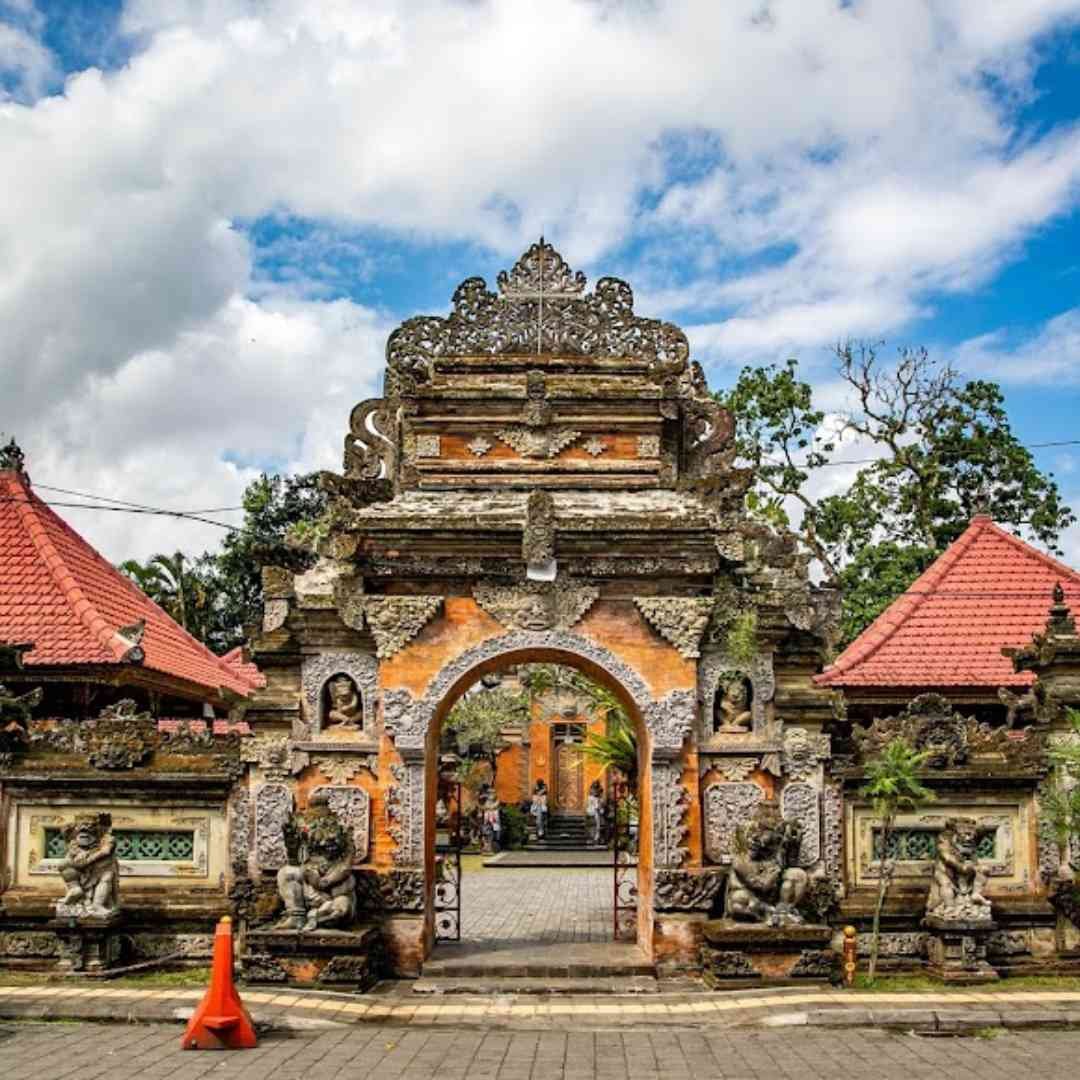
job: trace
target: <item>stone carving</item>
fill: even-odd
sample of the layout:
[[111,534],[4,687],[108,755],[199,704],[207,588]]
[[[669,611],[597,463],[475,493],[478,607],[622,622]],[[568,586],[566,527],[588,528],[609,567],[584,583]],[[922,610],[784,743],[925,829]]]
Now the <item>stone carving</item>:
[[987,952],[997,956],[1016,956],[1029,954],[1030,950],[1027,932],[1022,931],[996,931],[989,934],[987,938]]
[[936,856],[926,910],[927,917],[950,921],[977,922],[989,921],[991,917],[991,903],[983,894],[987,880],[985,871],[980,867],[977,854],[978,834],[978,822],[973,818],[949,817],[938,836]]
[[556,523],[554,498],[549,491],[538,490],[530,493],[526,507],[526,516],[522,539],[522,556],[529,570],[537,575],[552,576],[551,569],[555,556]]
[[279,894],[285,906],[285,914],[276,929],[313,931],[321,927],[338,927],[351,923],[356,916],[356,896],[352,868],[352,845],[349,831],[330,806],[331,790],[326,787],[312,791],[307,812],[290,816],[282,829],[282,843],[286,851],[286,862],[278,869],[277,882]]
[[583,444],[583,449],[591,456],[595,458],[602,454],[608,448],[602,439],[594,436]]
[[354,785],[342,784],[334,784],[316,787],[313,792],[312,798],[321,793],[325,795],[326,803],[330,811],[343,826],[349,830],[351,838],[352,860],[355,865],[365,862],[369,856],[370,836],[370,797],[364,789]]
[[25,454],[12,436],[7,444],[0,446],[0,470],[23,473],[25,466]]
[[759,973],[754,967],[748,955],[741,950],[717,949],[706,946],[702,950],[702,958],[703,966],[707,974],[722,978],[759,978]]
[[280,628],[285,624],[289,611],[289,599],[276,598],[278,599],[265,599],[263,607],[262,629],[264,633],[270,633]]
[[725,781],[733,783],[740,783],[748,780],[751,775],[761,767],[761,758],[756,757],[736,757],[718,762],[711,763],[705,766],[706,771],[713,769]]
[[1008,728],[990,726],[954,712],[948,700],[939,694],[929,693],[916,697],[902,713],[892,717],[875,719],[869,726],[854,725],[852,732],[859,764],[877,755],[886,744],[901,737],[918,749],[929,753],[925,769],[958,769],[973,766],[979,758],[991,762],[996,771],[1042,775],[1047,769],[1044,732],[1028,728],[1020,738],[1011,736]]
[[156,960],[181,958],[188,959],[206,959],[212,955],[213,945],[213,936],[208,934],[137,933],[130,936],[131,951],[134,958],[141,960]]
[[674,690],[658,701],[650,702],[645,709],[643,714],[645,722],[652,736],[654,750],[667,750],[680,749],[685,739],[692,731],[695,705],[693,692],[688,690]]
[[[686,368],[689,349],[684,333],[672,324],[639,317],[633,314],[633,292],[627,283],[608,276],[599,280],[593,293],[585,293],[580,275],[573,275],[571,288],[557,287],[564,279],[562,257],[547,243],[532,246],[500,283],[501,297],[489,291],[483,278],[468,278],[453,292],[453,309],[448,317],[422,316],[407,320],[392,333],[387,344],[387,394],[399,393],[430,379],[438,357],[547,353],[578,356],[644,359],[657,370],[680,372]],[[536,266],[536,273],[519,270],[528,262]],[[549,279],[548,267],[558,267],[558,274]]]
[[722,889],[726,878],[726,872],[706,869],[699,872],[692,872],[684,870],[658,869],[655,873],[654,898],[655,911],[710,911]]
[[478,435],[473,438],[470,442],[466,444],[467,449],[475,456],[479,458],[485,456],[491,449],[493,444],[483,437]]
[[[0,682],[0,768],[6,768],[11,764],[15,752],[24,749],[29,739],[29,729],[32,710],[43,700],[43,690],[39,688],[20,695],[9,692]],[[21,661],[20,655],[15,653],[17,660]]]
[[764,798],[764,793],[758,785],[748,782],[739,783],[721,782],[707,786],[704,795],[704,846],[707,857],[714,863],[731,864],[734,854],[735,831],[743,823],[749,821],[758,805]]
[[808,732],[803,728],[791,727],[784,730],[783,755],[783,768],[786,775],[797,780],[807,780],[816,776],[819,763],[831,755],[829,735]]
[[242,959],[242,977],[246,982],[261,983],[282,983],[287,982],[289,977],[288,973],[280,961],[270,955],[249,953]]
[[395,869],[387,873],[359,873],[357,877],[362,897],[362,907],[377,912],[423,912],[425,892],[424,871],[420,869]]
[[396,470],[396,452],[392,435],[394,424],[386,402],[382,399],[370,399],[355,405],[350,417],[350,431],[345,440],[344,455],[344,470],[348,478],[368,481],[373,485],[392,477]]
[[742,735],[750,733],[753,722],[753,715],[751,710],[752,688],[750,680],[740,672],[727,672],[721,676],[715,697],[713,714],[712,729],[714,733]]
[[21,958],[44,958],[57,956],[61,949],[61,942],[57,935],[51,932],[17,932],[0,933],[0,955]]
[[838,954],[829,949],[820,950],[803,950],[800,955],[795,965],[788,973],[789,977],[798,978],[831,978],[839,967],[840,959]]
[[634,602],[641,614],[662,637],[676,648],[684,658],[697,658],[700,654],[700,642],[712,613],[714,601],[710,598],[684,597],[635,597]]
[[117,914],[119,906],[119,864],[116,854],[116,840],[112,833],[112,819],[109,813],[81,814],[61,831],[67,845],[66,854],[57,869],[66,886],[66,893],[54,906],[58,917],[93,918],[110,918]]
[[378,773],[378,754],[372,753],[359,755],[353,754],[337,756],[320,755],[312,759],[312,765],[335,786],[345,786],[358,775],[361,769],[367,769],[374,777]]
[[417,434],[415,437],[415,453],[416,457],[438,458],[441,454],[441,443],[440,436],[436,434]]
[[[712,490],[719,479],[728,477],[734,457],[733,439],[734,429],[734,415],[707,394],[690,397],[684,403],[684,426],[689,436],[683,481],[702,490]],[[700,368],[696,363],[691,366],[697,376],[700,372],[700,384],[704,388],[705,380]]]
[[759,653],[747,669],[732,661],[725,654],[709,652],[699,660],[698,686],[702,720],[702,731],[707,735],[713,731],[713,714],[717,693],[721,689],[721,684],[733,676],[742,676],[749,679],[751,687],[750,704],[754,733],[763,733],[766,726],[766,704],[773,699],[775,688],[775,680],[771,653]]
[[240,758],[245,763],[257,765],[261,770],[265,779],[279,780],[299,773],[309,764],[309,756],[306,752],[296,749],[287,735],[260,734],[244,738],[241,743]]
[[294,733],[300,738],[311,738],[312,731],[321,732],[327,725],[328,718],[323,715],[326,704],[325,688],[334,676],[344,674],[350,678],[360,694],[363,720],[361,726],[370,733],[374,728],[375,714],[374,710],[378,677],[378,662],[369,654],[349,652],[336,652],[304,657],[301,670],[301,687],[306,719]]
[[254,801],[255,807],[255,845],[258,864],[263,870],[278,870],[288,857],[284,839],[284,830],[292,814],[293,802],[291,791],[287,785],[279,782],[262,784],[256,789]]
[[736,827],[732,865],[725,901],[725,917],[773,926],[799,925],[804,921],[798,909],[808,887],[809,877],[805,870],[795,865],[801,842],[799,822],[784,819],[775,802],[762,801],[754,809],[753,816]]
[[797,821],[799,825],[800,843],[796,860],[797,864],[805,868],[814,865],[820,857],[821,849],[821,832],[818,790],[811,784],[800,781],[786,783],[781,796],[781,811],[783,818]]
[[522,426],[503,428],[495,432],[497,438],[516,451],[522,458],[553,458],[581,437],[581,431],[543,427],[535,428]]
[[441,609],[443,601],[441,596],[391,596],[369,596],[364,601],[364,615],[376,642],[376,654],[381,659],[386,659],[398,652],[416,637],[424,627]]
[[823,829],[822,856],[824,873],[837,885],[838,897],[842,895],[843,819],[843,797],[841,784],[837,782],[827,782],[822,793],[822,809]]
[[542,427],[551,423],[553,411],[551,406],[547,399],[546,374],[540,370],[530,370],[526,376],[526,400],[522,410],[522,420],[528,427]]
[[124,699],[102,710],[98,718],[86,724],[87,736],[88,760],[96,768],[106,770],[124,770],[133,768],[143,763],[153,750],[155,741],[154,726],[149,712],[139,712],[136,703],[130,699]]
[[1006,726],[1010,729],[1014,729],[1023,718],[1031,722],[1037,722],[1040,703],[1034,687],[1021,694],[1017,695],[1004,687],[999,687],[997,693],[998,698],[1007,709]]
[[638,458],[659,458],[661,450],[661,441],[659,435],[651,434],[646,435],[639,435],[637,439],[636,450]]
[[505,295],[544,293],[549,299],[553,295],[564,298],[583,293],[586,283],[585,275],[579,271],[573,271],[558,252],[541,238],[539,242],[531,245],[509,272],[501,271],[496,278],[500,292]]
[[398,749],[424,749],[427,726],[411,694],[402,688],[383,692],[383,721],[386,732],[392,737]]
[[[880,935],[879,956],[888,958],[905,957],[926,957],[928,935],[924,932],[887,932]],[[872,947],[872,935],[868,933],[860,933],[857,939],[857,954],[862,957],[870,956]]]
[[681,768],[678,764],[654,763],[652,769],[652,801],[654,848],[653,855],[654,865],[658,868],[676,868],[682,865],[688,854],[688,849],[682,844],[688,832],[685,820],[689,804],[689,794],[682,783]]
[[353,679],[346,674],[340,673],[331,677],[327,682],[328,704],[326,715],[325,727],[355,730],[363,726],[363,711],[359,692]]
[[387,791],[387,815],[389,819],[389,832],[397,846],[393,856],[395,864],[401,866],[416,866],[422,864],[424,851],[424,767],[422,763],[410,762],[389,767],[394,782]]
[[600,596],[597,588],[568,581],[560,578],[553,582],[527,581],[515,585],[503,586],[480,582],[474,586],[473,595],[478,604],[490,615],[511,630],[544,630],[553,628],[568,629],[579,621]]
[[248,865],[252,838],[251,815],[251,801],[248,789],[245,784],[237,784],[233,790],[230,800],[229,813],[229,858],[232,871],[237,876],[247,875],[249,871]]

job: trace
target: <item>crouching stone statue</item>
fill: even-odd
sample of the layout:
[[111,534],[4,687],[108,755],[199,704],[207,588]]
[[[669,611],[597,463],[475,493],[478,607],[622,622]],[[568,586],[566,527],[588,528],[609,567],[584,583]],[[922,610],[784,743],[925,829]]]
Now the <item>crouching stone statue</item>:
[[772,926],[798,925],[804,921],[797,909],[807,892],[809,877],[805,870],[795,865],[801,839],[801,827],[796,820],[784,820],[775,802],[761,802],[750,819],[736,828],[734,840],[734,854],[725,897],[725,917]]
[[285,916],[278,924],[277,929],[310,931],[346,926],[355,920],[357,903],[352,866],[352,843],[350,833],[330,809],[324,792],[316,791],[311,798],[308,811],[293,816],[283,829],[288,861],[278,870],[277,881],[278,890],[285,907]]
[[116,842],[111,830],[111,816],[107,813],[79,815],[74,822],[64,828],[63,835],[67,843],[67,850],[58,870],[66,886],[66,894],[56,903],[56,914],[63,917],[94,918],[108,918],[118,913],[118,890],[119,866],[116,854]]
[[991,919],[991,903],[983,894],[987,881],[987,874],[979,867],[977,854],[978,828],[975,819],[962,817],[949,817],[938,838],[936,859],[927,904],[926,916],[941,920],[983,921]]

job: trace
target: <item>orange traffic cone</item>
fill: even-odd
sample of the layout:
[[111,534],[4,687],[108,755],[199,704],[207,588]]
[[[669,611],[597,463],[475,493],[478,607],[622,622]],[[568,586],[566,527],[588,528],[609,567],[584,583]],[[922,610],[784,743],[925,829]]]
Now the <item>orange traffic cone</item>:
[[210,985],[206,994],[190,1020],[182,1040],[182,1049],[243,1049],[257,1047],[257,1038],[249,1015],[240,1000],[233,980],[233,940],[231,919],[226,915],[220,921],[216,929]]

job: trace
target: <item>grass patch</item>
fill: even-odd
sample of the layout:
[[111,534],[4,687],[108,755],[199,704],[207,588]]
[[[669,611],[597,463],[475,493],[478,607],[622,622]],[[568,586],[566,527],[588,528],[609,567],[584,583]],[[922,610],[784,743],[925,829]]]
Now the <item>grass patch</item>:
[[204,988],[209,984],[210,966],[202,966],[171,971],[150,971],[109,979],[102,978],[66,977],[61,975],[41,972],[3,972],[0,976],[0,985],[13,986],[43,986],[47,985],[62,986],[82,985],[87,987],[176,988]]
[[989,1026],[976,1029],[973,1033],[976,1038],[987,1040],[993,1040],[999,1038],[1008,1034],[1008,1030],[1002,1027]]
[[968,986],[943,983],[925,975],[911,974],[907,975],[883,975],[871,982],[866,975],[857,975],[852,989],[862,992],[955,992],[966,993],[975,990],[1001,990],[1080,991],[1080,976],[1019,976],[1007,978],[988,985]]

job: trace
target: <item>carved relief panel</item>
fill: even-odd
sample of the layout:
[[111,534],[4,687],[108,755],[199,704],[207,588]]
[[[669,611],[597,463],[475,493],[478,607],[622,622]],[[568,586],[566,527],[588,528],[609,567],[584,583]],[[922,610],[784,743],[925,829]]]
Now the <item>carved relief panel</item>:
[[301,671],[301,715],[294,723],[294,736],[302,749],[331,749],[342,744],[349,744],[368,749],[377,749],[376,713],[378,674],[378,660],[369,654],[350,652],[334,652],[305,657]]

